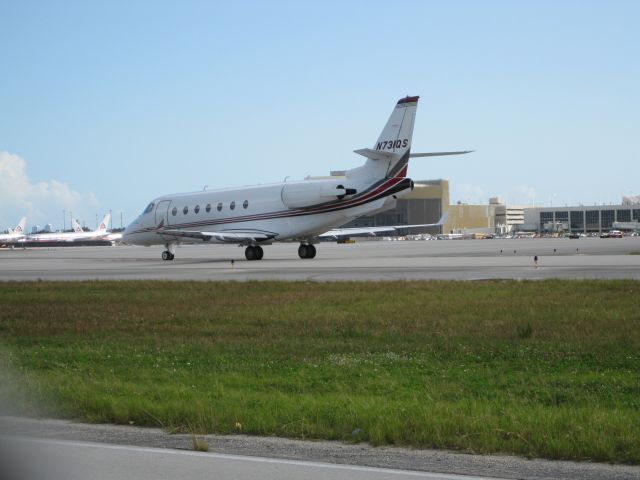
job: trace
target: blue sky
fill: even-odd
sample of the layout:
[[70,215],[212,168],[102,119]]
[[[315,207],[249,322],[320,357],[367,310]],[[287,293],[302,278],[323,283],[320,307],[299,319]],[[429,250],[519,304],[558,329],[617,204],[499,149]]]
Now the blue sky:
[[12,2],[0,1],[0,230],[15,224],[21,215],[29,215],[29,225],[48,223],[60,228],[64,209],[93,227],[97,216],[112,209],[115,227],[132,220],[152,198],[165,193],[273,182],[357,166],[363,159],[351,151],[372,146],[398,97],[421,95],[413,141],[413,151],[472,149],[476,152],[467,156],[414,159],[408,174],[415,179],[448,178],[452,201],[483,202],[494,195],[516,204],[558,205],[619,202],[622,195],[640,194],[640,32],[640,1],[484,1],[220,2],[206,1]]

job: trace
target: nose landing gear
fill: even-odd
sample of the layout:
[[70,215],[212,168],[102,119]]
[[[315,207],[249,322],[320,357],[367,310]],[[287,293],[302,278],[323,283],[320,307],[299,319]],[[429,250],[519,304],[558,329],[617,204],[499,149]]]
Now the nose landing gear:
[[162,253],[162,260],[166,261],[170,261],[174,259],[175,255],[174,256],[176,246],[175,243],[166,243],[165,246],[166,250]]
[[298,254],[301,259],[310,259],[315,258],[316,254],[316,249],[314,245],[312,244],[301,244],[298,250]]
[[245,252],[245,258],[250,261],[253,260],[260,260],[262,259],[264,254],[263,250],[261,246],[256,246],[250,245],[246,247]]

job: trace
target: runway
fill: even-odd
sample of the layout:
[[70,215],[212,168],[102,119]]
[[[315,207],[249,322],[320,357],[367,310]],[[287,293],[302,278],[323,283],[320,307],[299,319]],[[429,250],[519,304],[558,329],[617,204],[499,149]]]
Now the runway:
[[[173,261],[165,262],[160,259],[161,247],[136,247],[132,246],[7,249],[0,250],[0,280],[108,280],[145,279],[168,280],[226,280],[233,281],[266,280],[333,281],[362,280],[412,280],[435,279],[461,280],[510,279],[613,279],[617,278],[640,279],[640,237],[626,237],[621,239],[588,238],[413,241],[361,241],[351,244],[321,243],[317,245],[318,255],[315,259],[298,259],[296,243],[276,244],[264,247],[265,257],[260,261],[245,261],[243,248],[230,245],[194,245],[180,246]],[[538,255],[538,267],[534,265],[533,257]]]

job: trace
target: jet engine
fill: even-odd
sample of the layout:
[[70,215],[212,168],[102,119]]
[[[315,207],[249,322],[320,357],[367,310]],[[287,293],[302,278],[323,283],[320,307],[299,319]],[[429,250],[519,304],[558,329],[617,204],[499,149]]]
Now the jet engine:
[[287,183],[282,187],[281,196],[284,205],[291,209],[300,208],[308,208],[326,203],[339,201],[347,197],[357,193],[357,189],[345,187],[340,181],[312,180],[308,180],[301,182]]

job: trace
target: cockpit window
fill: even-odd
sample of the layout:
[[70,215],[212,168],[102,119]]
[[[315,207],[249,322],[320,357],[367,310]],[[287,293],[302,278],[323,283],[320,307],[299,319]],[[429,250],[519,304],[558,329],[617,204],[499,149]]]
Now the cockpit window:
[[143,215],[151,212],[153,209],[155,205],[153,202],[149,204],[143,212]]

